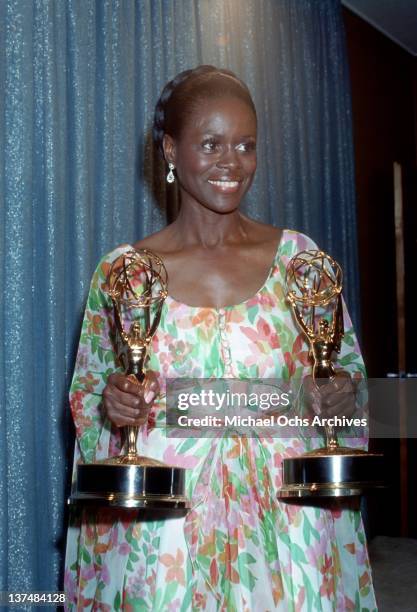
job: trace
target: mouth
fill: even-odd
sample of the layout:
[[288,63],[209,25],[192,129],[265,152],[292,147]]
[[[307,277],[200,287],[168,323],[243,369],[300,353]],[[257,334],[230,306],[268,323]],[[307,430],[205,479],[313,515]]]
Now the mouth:
[[216,180],[208,179],[208,183],[215,187],[218,190],[224,193],[230,193],[234,192],[238,190],[240,186],[241,180],[233,179],[226,179],[228,180],[222,179]]

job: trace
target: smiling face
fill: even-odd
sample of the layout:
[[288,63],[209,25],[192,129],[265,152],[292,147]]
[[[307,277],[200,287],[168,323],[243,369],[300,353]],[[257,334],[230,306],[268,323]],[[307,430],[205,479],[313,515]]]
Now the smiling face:
[[218,213],[230,213],[237,209],[242,198],[248,190],[252,182],[256,168],[256,140],[257,128],[255,114],[248,104],[235,97],[222,97],[202,100],[189,116],[177,140],[166,134],[164,138],[164,150],[166,161],[174,163],[181,192],[182,204],[201,205],[208,209]]

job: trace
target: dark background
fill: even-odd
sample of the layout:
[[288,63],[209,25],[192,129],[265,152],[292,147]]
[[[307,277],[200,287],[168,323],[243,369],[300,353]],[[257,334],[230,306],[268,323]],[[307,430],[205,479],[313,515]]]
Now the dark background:
[[[405,372],[417,373],[417,317],[416,300],[417,264],[417,58],[403,49],[348,9],[343,10],[351,78],[354,137],[362,316],[362,347],[369,377],[380,377],[399,372],[397,318],[393,162],[400,162],[403,168],[405,278],[406,354]],[[386,458],[388,489],[368,498],[369,536],[381,535],[417,537],[417,506],[415,480],[417,461],[417,439],[397,440],[371,440],[371,449],[383,452]],[[400,485],[402,477],[404,481],[403,490]]]

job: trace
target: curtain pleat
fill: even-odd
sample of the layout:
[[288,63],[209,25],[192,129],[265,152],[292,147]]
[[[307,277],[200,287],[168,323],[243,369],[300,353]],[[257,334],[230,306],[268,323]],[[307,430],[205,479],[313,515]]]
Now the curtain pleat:
[[259,122],[259,170],[244,207],[253,218],[306,232],[343,265],[346,281],[345,295],[356,322],[358,317],[357,246],[349,82],[339,0],[1,0],[0,9],[0,280],[2,289],[0,319],[1,348],[0,367],[0,590],[58,589],[60,585],[65,534],[65,505],[73,437],[66,397],[72,371],[81,318],[91,274],[100,256],[122,242],[132,242],[163,227],[175,212],[177,202],[170,196],[168,202],[162,165],[152,146],[150,131],[154,106],[164,83],[180,71],[204,62],[230,68],[248,83],[257,105]]

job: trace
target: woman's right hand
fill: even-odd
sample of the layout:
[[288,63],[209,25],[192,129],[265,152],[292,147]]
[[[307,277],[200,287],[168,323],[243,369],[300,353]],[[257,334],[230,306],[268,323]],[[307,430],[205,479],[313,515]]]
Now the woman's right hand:
[[102,405],[104,415],[117,427],[128,426],[140,426],[147,421],[154,400],[159,391],[159,386],[156,376],[153,372],[147,371],[144,381],[140,384],[134,382],[125,375],[117,373],[111,374],[103,391],[103,400]]

